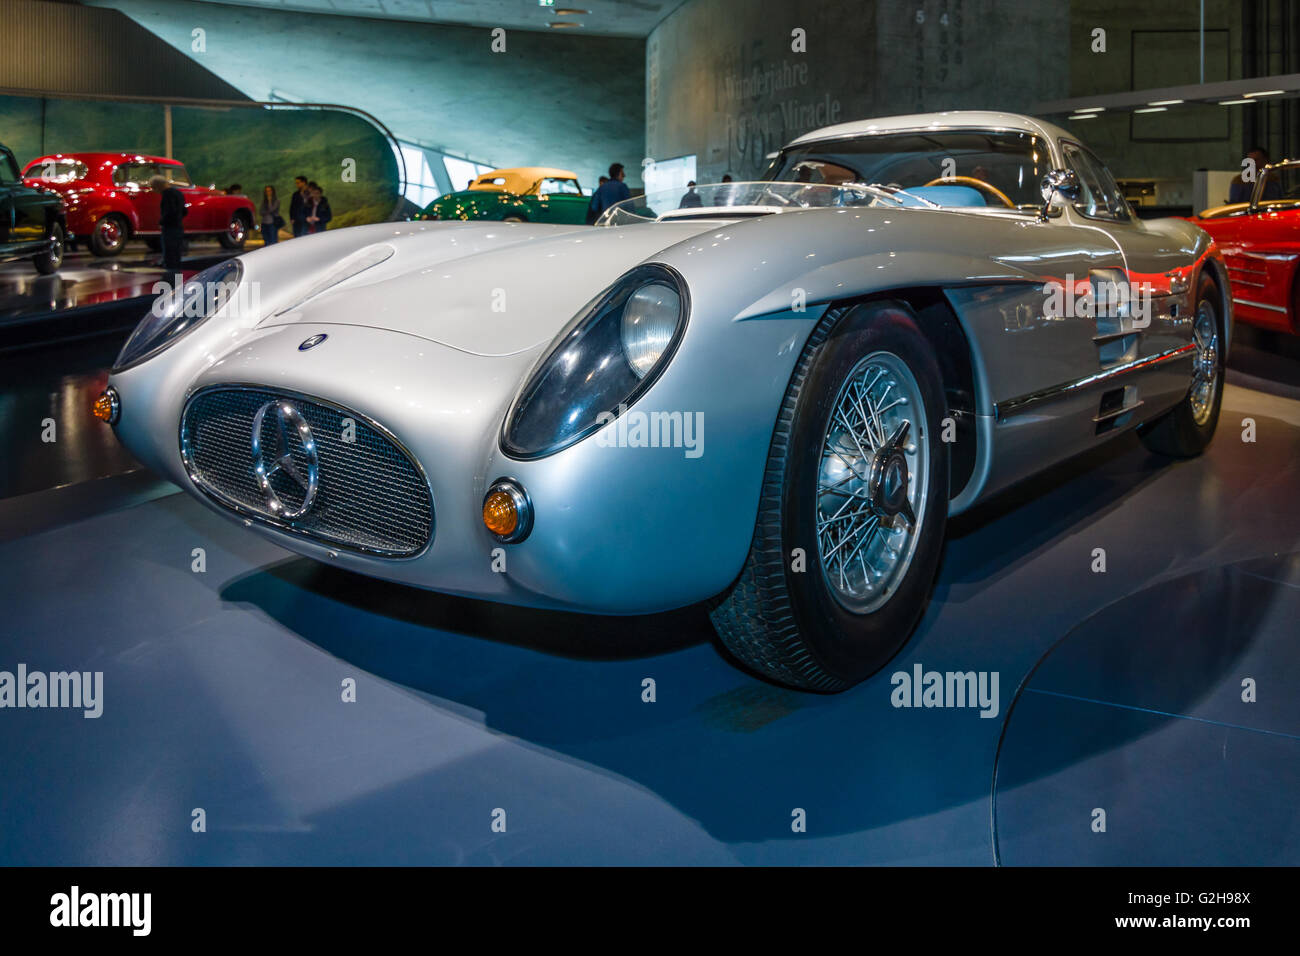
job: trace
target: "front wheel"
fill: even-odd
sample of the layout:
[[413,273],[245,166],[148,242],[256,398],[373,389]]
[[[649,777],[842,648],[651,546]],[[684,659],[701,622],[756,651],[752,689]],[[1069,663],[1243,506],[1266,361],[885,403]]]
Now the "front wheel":
[[248,225],[240,214],[234,213],[231,217],[224,232],[219,235],[219,241],[224,248],[232,250],[243,248],[247,237]]
[[50,226],[47,236],[49,245],[47,250],[33,258],[33,263],[38,273],[42,275],[50,275],[56,272],[62,264],[64,258],[65,238],[64,229],[60,223],[54,222]]
[[1220,314],[1218,289],[1212,279],[1202,274],[1199,284],[1193,326],[1193,361],[1192,378],[1187,394],[1180,403],[1162,417],[1138,430],[1139,437],[1149,450],[1168,457],[1187,458],[1199,455],[1209,444],[1216,430],[1222,399],[1224,375],[1224,326]]
[[89,244],[93,255],[101,257],[113,257],[121,253],[129,237],[129,226],[124,218],[116,214],[109,214],[94,222],[90,236]]
[[711,614],[722,643],[739,661],[766,677],[797,688],[826,692],[840,691],[876,672],[905,644],[927,604],[942,549],[947,512],[948,452],[940,437],[946,406],[939,365],[911,310],[904,302],[874,302],[826,316],[809,338],[791,380],[773,433],[750,553],[737,581]]

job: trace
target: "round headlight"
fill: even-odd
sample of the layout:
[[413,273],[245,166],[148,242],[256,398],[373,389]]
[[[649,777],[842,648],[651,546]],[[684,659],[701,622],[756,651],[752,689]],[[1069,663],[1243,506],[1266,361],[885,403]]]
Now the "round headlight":
[[681,300],[676,290],[661,282],[654,282],[641,287],[630,296],[624,306],[621,323],[622,343],[629,365],[638,378],[643,378],[657,363],[672,341],[678,325],[681,311]]
[[149,312],[131,334],[114,364],[113,371],[118,372],[154,356],[207,319],[229,301],[242,278],[243,267],[238,259],[230,259],[200,272],[178,289],[171,289],[158,296]]
[[665,264],[647,263],[633,268],[583,309],[555,339],[548,354],[532,371],[503,422],[500,446],[509,457],[524,460],[546,457],[585,438],[625,411],[655,383],[683,338],[690,308],[688,288],[680,275]]

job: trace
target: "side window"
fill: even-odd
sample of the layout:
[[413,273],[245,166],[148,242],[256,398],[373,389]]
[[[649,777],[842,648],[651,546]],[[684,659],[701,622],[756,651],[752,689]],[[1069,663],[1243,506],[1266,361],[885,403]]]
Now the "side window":
[[115,184],[120,185],[132,184],[138,186],[144,186],[148,184],[150,178],[158,171],[156,165],[132,163],[118,166],[114,171],[112,177]]
[[0,153],[0,181],[9,182],[16,182],[20,179],[16,163],[11,154],[6,151]]
[[561,194],[566,195],[581,195],[576,180],[549,178],[543,180],[539,191],[541,195]]
[[1128,220],[1130,216],[1129,208],[1118,185],[1109,171],[1094,155],[1076,144],[1062,143],[1063,150],[1067,163],[1078,176],[1082,186],[1082,194],[1074,206],[1082,215],[1092,218],[1119,220]]

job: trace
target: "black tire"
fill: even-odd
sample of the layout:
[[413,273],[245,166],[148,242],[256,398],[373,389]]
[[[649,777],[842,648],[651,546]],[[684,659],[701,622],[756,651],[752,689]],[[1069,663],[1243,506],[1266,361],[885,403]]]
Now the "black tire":
[[57,222],[52,222],[46,236],[51,242],[51,248],[45,252],[33,257],[33,263],[38,273],[42,275],[50,275],[56,273],[62,264],[64,256],[65,233],[61,224]]
[[251,229],[251,221],[238,211],[231,215],[225,231],[219,234],[218,238],[223,248],[230,250],[243,249],[248,233]]
[[[1218,288],[1209,276],[1201,275],[1193,317],[1194,329],[1199,326],[1203,310],[1210,312],[1215,335],[1212,355],[1208,356],[1199,339],[1194,339],[1198,346],[1194,360],[1194,377],[1188,393],[1178,405],[1158,419],[1141,427],[1137,433],[1148,450],[1167,457],[1188,458],[1201,454],[1213,438],[1220,412],[1224,380],[1224,326]],[[1202,376],[1208,375],[1211,369],[1213,373],[1213,385],[1208,397],[1198,400],[1197,388]]]
[[89,239],[89,246],[92,253],[99,257],[115,257],[121,253],[130,237],[130,227],[126,219],[118,214],[112,213],[100,218],[93,226]]
[[[947,512],[948,452],[940,437],[946,405],[940,370],[930,346],[906,303],[891,301],[865,304],[826,315],[811,335],[798,361],[777,420],[768,457],[752,546],[738,580],[710,613],[722,643],[738,660],[761,675],[788,686],[822,692],[841,691],[883,667],[906,642],[927,605],[942,550]],[[885,353],[901,361],[914,379],[925,414],[913,414],[911,441],[926,448],[929,464],[923,481],[925,506],[917,518],[913,556],[880,606],[863,612],[851,611],[833,591],[823,567],[817,524],[824,437],[843,387],[864,361]],[[796,571],[792,555],[796,547],[804,550],[806,569]]]

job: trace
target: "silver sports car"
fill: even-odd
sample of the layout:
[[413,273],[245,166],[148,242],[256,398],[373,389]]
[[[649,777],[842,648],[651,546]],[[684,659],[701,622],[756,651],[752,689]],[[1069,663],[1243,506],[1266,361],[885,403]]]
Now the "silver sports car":
[[1070,133],[1024,115],[956,111],[849,123],[802,136],[776,155],[763,179],[636,197],[609,209],[595,227],[487,222],[392,223],[340,230],[259,250],[215,267],[159,301],[126,343],[97,410],[138,458],[210,507],[290,550],[367,575],[491,602],[634,615],[707,601],[721,642],[757,673],[794,687],[837,692],[877,670],[904,644],[927,604],[949,517],[1052,464],[1132,429],[1157,453],[1195,456],[1215,433],[1232,318],[1226,273],[1212,239],[1188,221],[1138,221],[1102,162]]

